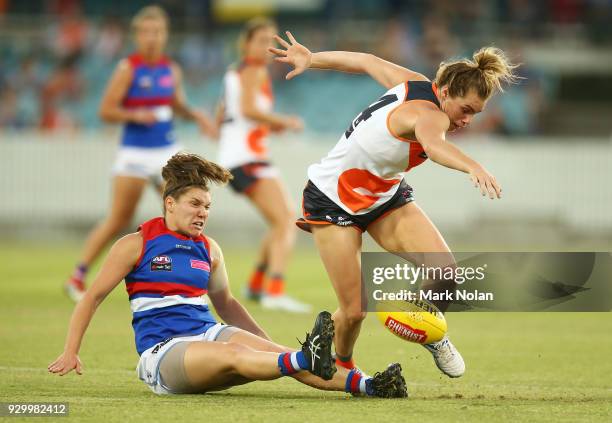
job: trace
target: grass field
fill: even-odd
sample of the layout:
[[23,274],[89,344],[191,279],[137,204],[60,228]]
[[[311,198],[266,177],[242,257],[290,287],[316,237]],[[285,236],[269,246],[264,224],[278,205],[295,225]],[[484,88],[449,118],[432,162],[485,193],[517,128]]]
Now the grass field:
[[[382,369],[391,361],[401,361],[408,382],[410,398],[406,400],[385,400],[351,397],[342,393],[319,392],[286,378],[271,382],[257,382],[220,393],[193,396],[155,396],[137,377],[134,370],[138,358],[134,348],[129,307],[123,285],[119,286],[99,309],[86,336],[80,355],[84,368],[83,377],[72,373],[63,377],[48,374],[45,367],[62,352],[68,320],[73,306],[59,289],[76,256],[76,247],[50,245],[0,245],[0,254],[4,263],[0,290],[0,401],[70,402],[70,419],[77,421],[235,421],[293,422],[380,421],[612,421],[612,315],[592,313],[456,313],[448,316],[451,336],[467,361],[467,374],[460,379],[451,380],[439,373],[428,353],[421,346],[406,343],[384,331],[376,319],[371,317],[366,320],[356,351],[357,363],[369,373]],[[290,293],[315,305],[316,309],[334,309],[335,300],[318,258],[312,250],[296,251],[289,274]],[[274,312],[264,312],[257,305],[248,304],[249,310],[276,341],[293,346],[311,325],[315,316],[295,316]],[[253,252],[225,249],[234,291],[238,295],[253,258]]]

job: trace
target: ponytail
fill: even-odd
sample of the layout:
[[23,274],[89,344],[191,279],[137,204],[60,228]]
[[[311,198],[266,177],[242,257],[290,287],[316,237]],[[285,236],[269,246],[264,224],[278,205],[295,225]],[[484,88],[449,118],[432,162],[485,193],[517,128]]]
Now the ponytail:
[[516,83],[519,78],[513,71],[519,66],[511,63],[502,50],[494,47],[484,47],[474,53],[472,60],[466,59],[449,63],[443,62],[438,69],[435,80],[438,87],[448,85],[450,97],[464,96],[472,89],[483,99],[488,99],[495,91],[503,92],[503,83]]

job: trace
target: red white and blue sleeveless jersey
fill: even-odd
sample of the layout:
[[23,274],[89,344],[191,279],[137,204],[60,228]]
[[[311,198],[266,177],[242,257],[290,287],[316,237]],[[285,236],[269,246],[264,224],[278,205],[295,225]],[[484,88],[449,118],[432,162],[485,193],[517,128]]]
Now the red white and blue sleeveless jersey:
[[133,71],[133,78],[123,102],[123,106],[127,108],[150,108],[156,116],[157,122],[151,125],[138,124],[130,122],[125,125],[121,142],[122,146],[128,146],[144,148],[152,148],[168,146],[174,143],[175,139],[172,120],[173,115],[172,106],[175,90],[175,83],[172,72],[170,59],[163,57],[155,63],[145,62],[141,56],[135,54],[128,57],[127,59]]
[[208,240],[202,235],[194,239],[179,234],[168,229],[163,218],[159,217],[142,224],[139,228],[143,238],[143,247],[141,256],[131,272],[124,278],[133,316],[132,324],[135,334],[136,349],[139,355],[152,346],[171,337],[193,335],[203,333],[216,322],[202,296],[207,293],[211,269],[211,260]]

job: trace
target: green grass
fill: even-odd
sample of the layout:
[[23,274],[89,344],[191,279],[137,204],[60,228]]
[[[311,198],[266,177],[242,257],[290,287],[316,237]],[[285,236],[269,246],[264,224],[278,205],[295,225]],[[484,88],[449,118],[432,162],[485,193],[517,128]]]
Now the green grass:
[[[69,317],[73,306],[59,289],[76,256],[77,248],[66,246],[0,245],[0,255],[4,264],[0,288],[0,401],[66,401],[70,403],[70,419],[81,421],[274,421],[281,422],[306,421],[488,421],[609,421],[612,417],[612,315],[608,313],[456,313],[448,316],[451,335],[467,362],[467,374],[454,381],[439,374],[427,352],[419,346],[402,341],[386,332],[374,318],[366,319],[356,351],[357,363],[369,373],[382,369],[391,361],[401,361],[409,387],[410,398],[406,400],[385,400],[351,397],[342,393],[319,392],[286,378],[271,382],[256,382],[220,393],[192,396],[155,396],[136,376],[134,369],[138,358],[134,348],[129,307],[123,285],[119,286],[99,309],[86,335],[80,356],[84,365],[84,376],[72,374],[62,377],[47,374],[46,365],[61,353]],[[335,299],[317,255],[312,250],[300,250],[295,253],[289,273],[290,293],[314,304],[317,309],[335,309]],[[248,304],[249,310],[276,341],[292,346],[309,328],[315,316],[295,316],[274,312],[264,312],[257,305]],[[224,251],[237,296],[255,255],[251,252],[230,249]]]

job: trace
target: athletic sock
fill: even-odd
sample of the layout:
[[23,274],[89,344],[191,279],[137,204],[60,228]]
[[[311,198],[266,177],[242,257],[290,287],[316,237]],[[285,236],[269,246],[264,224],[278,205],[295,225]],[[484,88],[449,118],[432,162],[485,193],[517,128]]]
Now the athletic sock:
[[285,283],[284,278],[282,274],[276,273],[277,274],[272,274],[267,285],[266,289],[266,293],[271,296],[275,296],[282,295],[285,289]]
[[339,366],[343,367],[349,370],[353,370],[356,366],[351,354],[349,357],[343,357],[339,356],[336,352],[336,365]]
[[300,371],[301,370],[305,370],[309,368],[309,364],[307,359],[302,351],[299,351],[291,353],[283,353],[279,355],[278,360],[278,366],[283,376],[291,375]]
[[86,264],[80,263],[75,268],[71,276],[71,279],[79,284],[83,284],[85,278],[88,270],[88,266]]
[[374,394],[370,382],[371,378],[363,376],[358,370],[353,369],[349,373],[346,380],[345,387],[345,392],[350,393],[364,393],[370,396]]
[[267,265],[263,264],[259,264],[252,273],[248,284],[250,292],[258,293],[262,291],[264,283],[266,270]]

